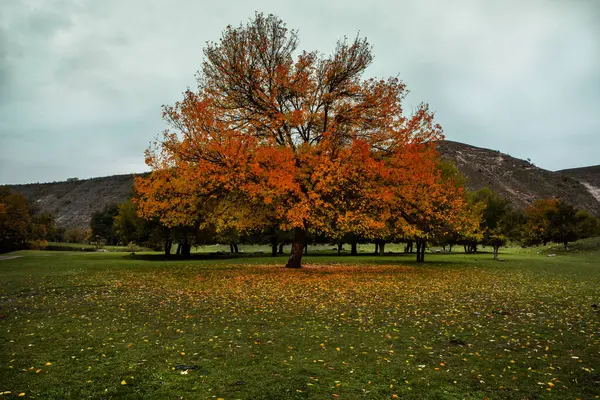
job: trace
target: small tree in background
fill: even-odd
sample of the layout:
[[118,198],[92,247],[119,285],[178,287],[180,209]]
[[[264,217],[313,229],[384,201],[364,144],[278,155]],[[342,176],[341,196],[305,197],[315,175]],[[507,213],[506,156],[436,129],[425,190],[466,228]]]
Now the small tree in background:
[[568,243],[581,239],[592,236],[598,233],[598,220],[585,211],[578,210],[572,205],[558,199],[552,198],[536,200],[525,212],[527,217],[526,229],[524,233],[528,244],[545,244],[549,242],[560,243],[564,245],[565,250],[568,250]]
[[31,218],[29,205],[27,199],[21,194],[12,192],[7,188],[0,188],[0,252],[6,252],[26,248],[28,240],[30,236]]
[[103,241],[109,245],[114,245],[118,244],[119,239],[113,228],[114,219],[118,214],[118,207],[115,203],[110,205],[107,205],[100,211],[93,213],[90,222],[91,236],[90,240],[96,242]]
[[480,228],[482,233],[482,238],[481,243],[492,247],[494,260],[498,259],[499,248],[504,245],[510,240],[519,240],[521,237],[521,229],[523,221],[522,213],[514,209],[509,201],[488,188],[484,188],[472,194],[472,202],[476,204],[479,203],[482,205],[482,215]]
[[139,217],[136,204],[130,199],[129,199],[118,205],[118,213],[114,218],[113,229],[115,233],[124,244],[128,245],[133,242],[135,244],[131,246],[143,245],[158,250],[164,250],[166,255],[170,255],[171,245],[173,240],[171,230],[160,224],[156,219],[150,220]]
[[36,249],[42,249],[46,247],[49,241],[55,237],[57,229],[54,217],[50,214],[42,212],[36,212],[35,207],[32,207],[25,197],[19,193],[13,192],[9,189],[4,187],[0,189],[0,252],[4,252],[27,248]]
[[93,238],[91,238],[91,230],[88,229],[87,231],[80,228],[71,228],[66,230],[64,234],[64,238],[67,243],[84,243],[87,239],[88,241]]

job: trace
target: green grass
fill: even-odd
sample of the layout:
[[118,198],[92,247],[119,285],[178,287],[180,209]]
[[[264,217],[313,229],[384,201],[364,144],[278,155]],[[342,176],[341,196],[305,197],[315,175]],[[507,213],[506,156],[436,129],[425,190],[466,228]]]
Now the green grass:
[[[225,258],[199,254],[192,260],[165,260],[158,254],[95,253],[27,251],[11,253],[22,257],[0,262],[0,370],[0,388],[1,398],[17,397],[53,399],[77,398],[306,399],[340,398],[349,399],[431,398],[436,399],[475,398],[597,398],[600,393],[600,315],[591,306],[600,303],[600,238],[576,243],[568,253],[558,247],[525,249],[512,248],[501,253],[502,262],[493,262],[491,254],[427,254],[424,266],[414,263],[412,255],[339,257],[321,252],[306,257],[303,270],[287,270],[281,267],[286,258],[250,257]],[[186,373],[180,366],[195,367]]]

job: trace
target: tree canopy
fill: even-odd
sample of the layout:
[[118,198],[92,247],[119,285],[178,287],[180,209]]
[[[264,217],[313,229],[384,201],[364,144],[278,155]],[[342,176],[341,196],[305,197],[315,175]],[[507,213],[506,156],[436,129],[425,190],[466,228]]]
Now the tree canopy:
[[137,202],[141,216],[158,219],[167,226],[193,226],[200,230],[210,225],[217,232],[232,228],[240,231],[277,228],[294,232],[294,244],[288,267],[299,267],[307,231],[322,233],[334,238],[353,233],[367,238],[408,236],[425,239],[436,234],[436,227],[449,227],[462,222],[460,210],[466,206],[462,190],[442,173],[434,143],[444,137],[427,104],[421,104],[409,115],[405,115],[402,104],[407,92],[405,85],[397,79],[364,79],[363,74],[374,58],[366,38],[342,39],[329,57],[316,52],[298,51],[298,35],[274,15],[257,14],[247,24],[226,28],[218,42],[208,44],[204,50],[204,61],[197,77],[198,88],[184,92],[183,100],[162,109],[169,128],[146,153],[146,162],[154,170],[150,177],[136,179]]
[[0,253],[27,248],[44,248],[56,232],[56,225],[53,215],[46,213],[37,211],[22,194],[12,191],[5,187],[0,187]]
[[539,199],[532,203],[525,211],[527,218],[527,223],[524,232],[525,238],[525,242],[529,244],[537,244],[551,242],[562,243],[567,250],[568,248],[568,243],[600,233],[598,220],[585,211],[578,210],[572,205],[559,199],[551,198],[546,199]]

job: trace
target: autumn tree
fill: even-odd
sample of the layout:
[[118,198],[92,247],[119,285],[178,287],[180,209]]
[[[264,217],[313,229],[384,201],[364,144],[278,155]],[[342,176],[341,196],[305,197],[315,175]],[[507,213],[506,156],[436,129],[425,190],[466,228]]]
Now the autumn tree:
[[452,234],[469,236],[478,230],[479,218],[479,210],[469,206],[463,186],[464,178],[453,165],[446,161],[440,161],[434,148],[430,147],[427,151],[420,152],[419,157],[405,157],[401,159],[401,164],[396,166],[395,171],[401,175],[393,187],[395,191],[394,196],[395,202],[390,212],[391,230],[392,237],[406,241],[414,241],[416,245],[417,262],[424,262],[425,249],[428,242],[440,242]]
[[536,199],[531,205],[526,208],[525,212],[527,220],[525,228],[523,233],[524,237],[524,243],[528,245],[534,245],[541,244],[545,245],[552,240],[552,235],[550,221],[547,215],[552,210],[556,209],[557,200],[553,198],[548,198],[544,199]]
[[539,199],[526,209],[527,220],[525,234],[527,243],[533,244],[553,242],[563,244],[565,249],[568,250],[568,243],[584,238],[592,236],[597,233],[598,221],[592,216],[589,213],[579,210],[571,204],[555,198],[549,198],[547,199]]
[[26,198],[22,195],[16,192],[12,192],[7,188],[0,187],[0,252],[6,252],[26,248],[30,233],[31,217],[29,204]]
[[51,214],[37,211],[28,201],[24,196],[5,187],[0,187],[0,252],[4,252],[21,249],[30,248],[45,248],[49,240],[53,239],[57,229],[54,217]]
[[154,170],[150,177],[135,180],[140,214],[146,217],[157,216],[165,224],[210,224],[217,232],[234,227],[239,231],[277,228],[293,232],[292,253],[286,266],[301,267],[302,252],[309,230],[336,239],[350,233],[365,238],[374,238],[403,231],[425,238],[441,214],[450,215],[449,198],[437,167],[437,153],[433,144],[442,138],[442,130],[425,104],[419,105],[411,115],[404,115],[402,104],[407,92],[404,84],[395,78],[384,80],[364,79],[363,74],[373,59],[370,46],[365,38],[342,39],[329,57],[316,52],[298,51],[298,35],[274,15],[257,14],[247,24],[226,28],[218,42],[208,44],[204,50],[205,59],[199,72],[197,90],[186,90],[183,100],[164,108],[163,115],[170,127],[147,153],[146,162]]

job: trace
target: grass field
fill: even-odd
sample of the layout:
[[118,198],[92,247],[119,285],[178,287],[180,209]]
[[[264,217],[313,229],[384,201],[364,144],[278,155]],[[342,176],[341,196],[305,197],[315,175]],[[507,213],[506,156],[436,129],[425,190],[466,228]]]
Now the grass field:
[[511,249],[501,253],[502,262],[493,262],[491,254],[427,254],[424,266],[414,263],[412,255],[340,257],[321,253],[305,257],[306,267],[300,271],[280,268],[286,259],[256,256],[227,259],[199,255],[192,260],[165,260],[157,254],[102,253],[31,251],[12,253],[20,258],[0,260],[0,398],[79,399],[83,398],[232,399],[351,399],[430,398],[435,399],[482,398],[600,398],[600,313],[591,306],[600,303],[600,237],[575,244],[568,253],[555,248]]

